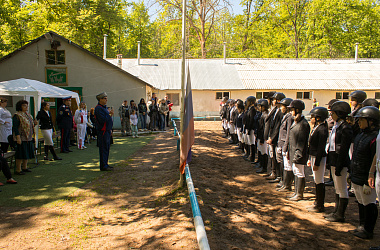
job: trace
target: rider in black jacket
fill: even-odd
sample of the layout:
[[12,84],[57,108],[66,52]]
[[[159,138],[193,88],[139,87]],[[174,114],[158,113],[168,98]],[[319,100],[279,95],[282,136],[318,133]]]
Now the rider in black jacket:
[[269,157],[271,157],[272,167],[272,175],[267,178],[271,184],[272,183],[280,182],[282,174],[281,173],[280,165],[276,158],[276,150],[281,122],[283,115],[281,111],[280,106],[281,106],[280,101],[285,98],[284,94],[280,92],[276,92],[273,96],[272,104],[274,108],[273,109],[274,111],[271,117],[268,116],[266,125],[268,125],[268,129],[266,129],[267,134],[265,136],[266,141],[267,139],[268,146],[272,148],[273,154]]
[[266,173],[267,171],[268,158],[267,149],[267,143],[265,139],[264,140],[265,121],[268,115],[268,110],[269,104],[267,100],[265,99],[260,99],[257,103],[257,104],[261,111],[261,115],[260,119],[258,123],[257,134],[257,142],[258,154],[260,165],[260,169],[257,170],[256,173]]
[[307,162],[308,158],[307,150],[308,148],[308,141],[310,130],[309,124],[306,120],[302,114],[302,110],[306,109],[303,101],[299,100],[293,100],[289,106],[289,107],[294,118],[294,122],[290,128],[289,137],[289,151],[288,156],[290,163],[292,166],[295,177],[295,192],[293,195],[289,196],[289,200],[294,201],[298,201],[303,199],[303,195],[305,187],[305,175],[304,168]]
[[358,111],[355,117],[359,119],[358,123],[361,131],[354,140],[354,149],[350,169],[351,179],[355,195],[358,202],[359,210],[359,227],[355,230],[353,230],[354,235],[360,238],[367,239],[373,239],[373,232],[378,215],[378,210],[376,204],[376,193],[374,189],[370,188],[368,181],[369,174],[373,159],[376,152],[376,139],[379,132],[380,111],[377,108],[370,106],[362,108]]
[[277,161],[278,161],[283,172],[283,176],[282,185],[276,190],[282,192],[291,191],[291,186],[293,182],[294,178],[294,173],[293,175],[292,167],[288,160],[286,156],[288,152],[288,144],[290,128],[294,121],[292,116],[288,107],[293,100],[293,99],[289,98],[285,98],[280,102],[281,106],[281,110],[283,114],[283,118],[282,118],[280,127],[276,152]]
[[255,104],[257,99],[253,96],[248,96],[246,100],[247,106],[248,108],[245,120],[245,127],[247,134],[247,142],[246,142],[249,147],[250,155],[249,155],[244,159],[251,162],[254,162],[255,156],[255,149],[254,145],[255,145],[254,124],[254,118],[256,114]]
[[326,146],[328,135],[328,126],[326,120],[328,117],[328,112],[327,108],[323,107],[315,107],[310,111],[311,119],[311,124],[313,124],[313,128],[310,135],[309,140],[309,146],[308,150],[309,156],[308,166],[312,167],[313,174],[316,190],[316,201],[314,206],[307,208],[311,212],[324,212],[325,186],[324,179],[324,175],[326,167]]
[[347,177],[348,167],[350,163],[349,152],[353,137],[353,131],[351,126],[346,121],[347,116],[351,111],[349,104],[343,101],[336,101],[331,107],[330,112],[332,117],[336,123],[331,132],[329,138],[329,143],[327,153],[328,153],[327,160],[330,166],[333,175],[335,192],[336,193],[335,200],[335,207],[334,212],[324,217],[326,220],[334,222],[345,222],[345,217],[344,217],[348,202]]

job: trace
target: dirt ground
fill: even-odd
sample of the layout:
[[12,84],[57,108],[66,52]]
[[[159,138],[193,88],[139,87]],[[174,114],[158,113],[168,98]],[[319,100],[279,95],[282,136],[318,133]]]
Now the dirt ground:
[[[115,167],[115,171],[106,173],[77,191],[65,200],[60,200],[43,207],[35,208],[0,207],[0,249],[198,249],[187,189],[174,190],[179,177],[178,164],[177,138],[170,132],[159,135],[149,144],[123,163]],[[240,153],[223,138],[219,122],[195,122],[196,136],[190,168],[209,242],[211,249],[367,249],[371,246],[380,245],[380,225],[376,227],[374,240],[360,240],[346,232],[358,225],[358,209],[354,198],[350,198],[350,202],[346,215],[346,223],[330,223],[324,220],[322,214],[308,213],[305,207],[312,204],[314,190],[309,171],[307,179],[306,200],[298,202],[290,202],[285,199],[286,194],[275,191],[275,184],[268,184],[264,178],[255,173],[255,169],[241,158]],[[328,212],[333,209],[333,187],[327,187],[326,207]]]

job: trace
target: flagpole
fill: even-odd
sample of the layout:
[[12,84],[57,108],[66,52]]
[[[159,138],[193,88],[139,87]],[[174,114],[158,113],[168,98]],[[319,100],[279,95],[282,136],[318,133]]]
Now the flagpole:
[[[185,73],[186,65],[186,60],[185,62],[186,56],[186,0],[183,0],[182,19],[182,57],[181,78],[181,102],[180,123],[180,141],[182,142],[183,136],[184,120],[184,107],[185,89],[185,85],[186,71]],[[180,173],[180,180],[179,185],[181,186],[185,186],[185,175]],[[181,144],[181,148],[182,148],[182,143]],[[179,151],[182,152],[182,149]]]

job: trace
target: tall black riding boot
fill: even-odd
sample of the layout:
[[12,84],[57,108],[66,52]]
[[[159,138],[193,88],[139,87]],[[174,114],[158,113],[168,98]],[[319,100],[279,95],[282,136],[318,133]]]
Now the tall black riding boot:
[[335,214],[329,217],[326,217],[325,219],[331,222],[344,222],[345,220],[345,213],[348,203],[349,199],[347,198],[339,198],[339,203],[337,211]]
[[359,225],[356,229],[347,231],[351,233],[357,233],[355,232],[362,231],[364,229],[365,219],[365,213],[364,209],[365,209],[363,204],[358,203],[359,217]]
[[49,146],[45,145],[44,148],[45,155],[44,156],[44,160],[45,160],[49,161],[50,160],[48,156],[49,148]]
[[288,199],[291,201],[298,201],[303,200],[303,196],[305,187],[305,177],[299,178],[298,176],[297,179],[297,184],[296,191],[296,195]]
[[316,202],[314,206],[308,209],[309,212],[314,212],[319,213],[324,212],[324,208],[325,190],[325,184],[323,183],[319,183],[321,184],[315,184],[316,196]]
[[294,179],[294,175],[293,171],[285,171],[283,184],[285,184],[282,187],[277,190],[277,191],[284,192],[291,191],[292,189],[292,183]]
[[52,153],[54,161],[55,160],[62,160],[62,158],[58,157],[56,154],[55,149],[54,151],[54,146],[49,146],[50,152]]
[[250,154],[251,152],[249,159],[252,164],[255,160],[255,145],[253,144],[251,145],[250,146]]
[[359,231],[353,234],[356,236],[363,239],[372,239],[373,237],[373,233],[377,219],[378,215],[378,209],[376,204],[372,203],[368,204],[369,205],[364,206],[364,212],[365,216],[364,229]]
[[288,196],[286,197],[290,199],[291,198],[295,197],[297,194],[298,180],[299,178],[296,176],[294,176],[294,192]]
[[256,173],[266,173],[267,171],[268,155],[266,154],[262,155],[261,154],[260,169],[257,170]]
[[283,185],[284,181],[284,168],[283,161],[278,163],[279,165],[279,170],[280,168],[278,177],[280,180],[280,181],[277,185],[276,187],[279,188],[283,186],[284,184]]
[[242,146],[241,150],[244,155],[245,153],[245,145],[247,144],[243,143],[242,142]]
[[258,151],[257,154],[258,154],[257,159],[257,161],[251,164],[255,164],[255,167],[258,168],[260,167],[261,162],[261,158],[262,156],[260,151]]
[[250,154],[250,145],[246,144],[245,145],[246,154],[242,157],[246,160],[248,160],[248,158]]
[[331,213],[323,217],[327,218],[330,217],[331,217],[336,213],[337,213],[339,205],[340,197],[339,199],[339,194],[335,194],[335,204],[334,211]]

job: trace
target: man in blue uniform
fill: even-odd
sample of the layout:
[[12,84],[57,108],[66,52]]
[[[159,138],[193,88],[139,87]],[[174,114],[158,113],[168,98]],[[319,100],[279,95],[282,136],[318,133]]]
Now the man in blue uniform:
[[69,149],[70,141],[70,133],[73,127],[73,118],[72,113],[70,108],[71,104],[71,96],[69,97],[63,98],[63,103],[58,110],[57,121],[58,127],[61,131],[61,151],[62,153],[66,153],[73,152]]
[[108,100],[107,95],[104,91],[103,93],[97,95],[98,104],[95,108],[95,118],[96,122],[95,124],[97,132],[100,158],[100,171],[112,171],[113,167],[109,166],[108,163],[109,154],[110,146],[111,132],[113,125],[112,116],[115,110],[111,109],[109,112],[106,105]]

